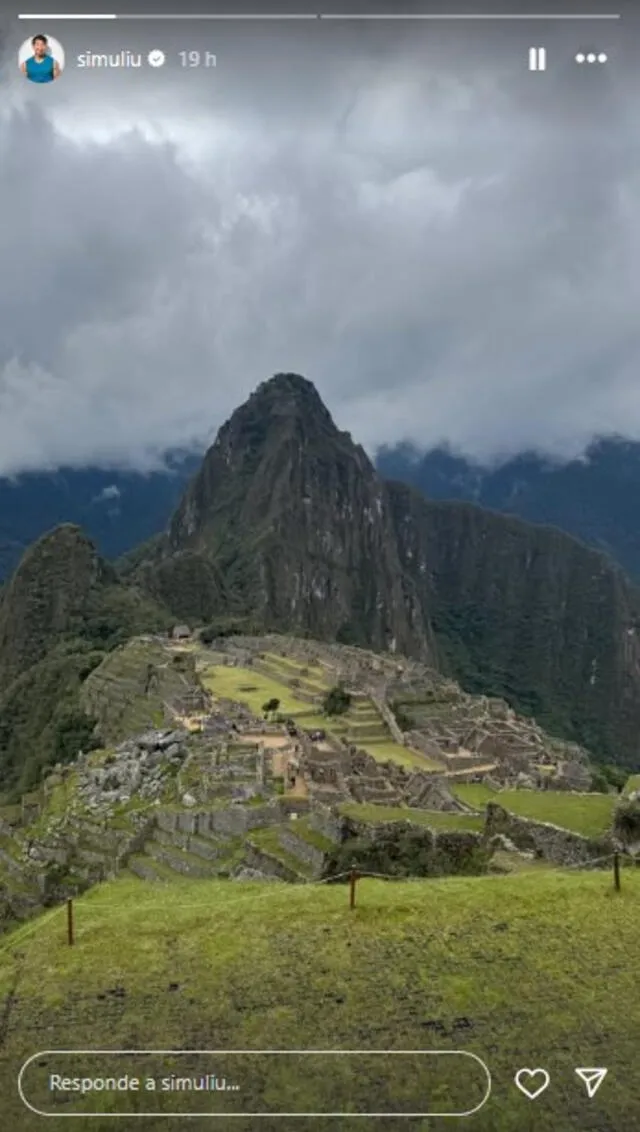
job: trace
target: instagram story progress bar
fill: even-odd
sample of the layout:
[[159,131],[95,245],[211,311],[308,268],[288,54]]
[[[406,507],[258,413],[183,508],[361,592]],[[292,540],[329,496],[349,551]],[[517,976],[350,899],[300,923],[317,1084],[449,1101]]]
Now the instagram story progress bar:
[[359,13],[313,12],[287,13],[201,13],[197,14],[181,13],[168,14],[132,13],[20,13],[18,20],[40,21],[73,20],[110,21],[116,20],[139,21],[281,21],[302,20],[353,21],[357,20],[372,21],[516,21],[607,21],[620,19],[620,13],[572,13],[564,12],[498,13],[404,13],[391,11],[386,13]]

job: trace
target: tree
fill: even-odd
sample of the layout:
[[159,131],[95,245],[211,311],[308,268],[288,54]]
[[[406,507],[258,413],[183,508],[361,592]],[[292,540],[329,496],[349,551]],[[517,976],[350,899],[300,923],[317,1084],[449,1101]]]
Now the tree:
[[631,771],[620,766],[616,766],[608,764],[601,767],[597,768],[604,776],[610,784],[616,788],[620,793],[626,784],[627,779]]
[[277,712],[280,706],[280,700],[277,698],[272,698],[266,702],[262,706],[262,711],[266,719],[270,714]]
[[346,690],[342,684],[338,684],[329,690],[323,701],[323,712],[329,716],[341,715],[347,712],[351,705],[351,695]]
[[80,750],[88,751],[98,746],[94,734],[96,720],[87,716],[84,712],[75,708],[71,708],[60,714],[55,723],[54,742],[54,761],[66,763],[72,761],[78,754]]

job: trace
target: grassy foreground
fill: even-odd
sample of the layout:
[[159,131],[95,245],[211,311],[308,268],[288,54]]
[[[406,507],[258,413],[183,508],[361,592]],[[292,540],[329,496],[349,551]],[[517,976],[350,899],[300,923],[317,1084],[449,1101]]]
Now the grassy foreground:
[[[3,1127],[28,1132],[47,1126],[52,1132],[115,1129],[254,1129],[446,1129],[461,1127],[493,1132],[612,1131],[640,1123],[640,1062],[637,1056],[640,997],[634,960],[640,920],[640,869],[623,871],[623,891],[615,895],[609,874],[548,871],[517,876],[399,882],[360,880],[355,911],[348,908],[348,889],[341,885],[267,885],[187,880],[156,886],[124,878],[95,889],[76,902],[76,946],[66,946],[64,909],[56,909],[3,939],[0,954],[0,1063]],[[19,1099],[15,1082],[22,1062],[40,1049],[465,1049],[485,1059],[493,1077],[493,1093],[485,1108],[466,1120],[281,1120],[134,1118],[43,1118],[30,1114]],[[513,1086],[513,1073],[522,1066],[547,1068],[552,1086],[533,1104]],[[609,1067],[609,1076],[591,1102],[573,1071],[578,1065]],[[366,1084],[376,1096],[374,1077]]]

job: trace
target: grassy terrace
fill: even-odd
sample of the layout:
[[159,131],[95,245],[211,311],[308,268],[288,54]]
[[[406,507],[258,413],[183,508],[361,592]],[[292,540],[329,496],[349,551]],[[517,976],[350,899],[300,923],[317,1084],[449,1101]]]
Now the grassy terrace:
[[407,821],[436,830],[465,830],[481,832],[484,826],[484,819],[479,815],[429,811],[412,808],[353,803],[344,803],[340,808],[340,812],[345,816],[359,821],[375,823],[390,821]]
[[583,795],[549,791],[515,790],[493,791],[483,785],[461,784],[455,787],[455,792],[461,800],[481,810],[490,801],[495,801],[511,812],[520,816],[544,822],[548,822],[587,836],[599,837],[610,828],[616,800],[614,795],[589,794]]
[[[262,705],[273,697],[280,700],[280,712],[295,719],[297,724],[307,730],[316,728],[330,731],[340,736],[349,736],[353,727],[357,728],[350,738],[380,762],[391,760],[409,768],[438,769],[438,764],[405,748],[391,739],[385,726],[374,706],[368,700],[357,700],[348,713],[329,719],[295,694],[286,684],[252,669],[222,665],[209,667],[203,671],[201,677],[205,686],[213,695],[243,703],[256,715],[262,715]],[[284,659],[276,657],[280,663]]]
[[[18,929],[4,940],[0,958],[0,994],[6,1028],[0,1059],[4,1127],[21,1132],[40,1132],[44,1119],[26,1110],[14,1085],[21,1063],[39,1049],[161,1048],[300,1049],[465,1049],[485,1059],[493,1077],[492,1099],[468,1124],[479,1132],[574,1131],[634,1128],[638,1119],[640,1003],[634,961],[640,905],[640,870],[627,870],[621,894],[614,894],[608,874],[534,871],[513,876],[400,882],[359,881],[356,910],[350,912],[345,885],[262,885],[180,879],[157,887],[128,878],[100,886],[76,902],[76,947],[66,946],[64,907]],[[553,1083],[533,1107],[513,1086],[514,1066],[547,1066]],[[595,1102],[589,1101],[573,1070],[578,1064],[609,1066],[609,1075]],[[300,1105],[322,1104],[326,1082],[306,1072],[299,1080]],[[79,1117],[72,1122],[76,1132],[104,1132],[129,1123]],[[354,1097],[354,1081],[337,1076],[332,1082],[334,1104],[341,1107]],[[154,1131],[179,1132],[187,1123],[171,1116],[143,1123]],[[380,1081],[365,1076],[356,1082],[359,1096],[380,1096]],[[220,1127],[253,1132],[258,1122],[239,1118]],[[363,1120],[340,1120],[341,1131],[362,1132]],[[335,1130],[336,1121],[313,1120],[313,1132]],[[60,1119],[48,1120],[54,1132],[67,1126],[71,1104]],[[275,1117],[258,1123],[267,1132],[283,1127]],[[434,1122],[415,1121],[411,1129],[434,1132]],[[115,1103],[135,1105],[134,1094],[120,1094]],[[257,1096],[258,1082],[247,1079],[247,1094]],[[192,1120],[189,1127],[208,1128],[213,1122]],[[438,1098],[445,1105],[454,1080]]]
[[318,712],[314,712],[313,707],[307,701],[297,698],[286,684],[266,676],[250,668],[223,666],[210,666],[203,672],[201,678],[204,685],[213,695],[243,703],[257,716],[262,716],[262,705],[274,697],[280,700],[280,712],[286,715],[301,716],[314,721],[302,726],[311,726],[326,727],[326,718]]
[[438,765],[431,759],[419,755],[396,743],[393,740],[357,743],[379,762],[392,761],[411,769],[418,769],[429,770],[438,769]]
[[304,687],[308,685],[311,692],[321,696],[328,690],[330,684],[326,670],[319,665],[310,665],[306,666],[289,658],[270,653],[265,653],[262,658],[263,663],[277,670],[285,680],[299,679]]
[[313,870],[295,855],[284,849],[280,843],[280,827],[273,826],[252,830],[247,837],[247,841],[275,857],[301,879],[310,878]]

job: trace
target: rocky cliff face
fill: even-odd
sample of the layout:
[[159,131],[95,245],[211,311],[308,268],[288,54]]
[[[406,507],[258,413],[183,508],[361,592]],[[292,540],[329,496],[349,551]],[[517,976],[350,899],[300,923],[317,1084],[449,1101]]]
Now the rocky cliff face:
[[[248,613],[264,627],[425,656],[432,652],[429,626],[414,589],[401,570],[386,492],[364,451],[336,427],[312,384],[296,374],[281,374],[260,386],[223,426],[170,524],[167,550],[177,576],[186,558],[200,560],[200,578],[214,566],[221,583],[211,590],[210,613],[218,612],[223,587],[226,602]],[[199,583],[192,616],[203,613],[202,587]]]
[[640,748],[640,594],[611,560],[554,528],[533,526],[465,503],[432,503],[407,486],[390,482],[388,487],[402,567],[420,588],[420,603],[429,610],[443,659],[468,690],[500,695],[532,714],[544,725],[580,740],[603,759],[638,762]]

